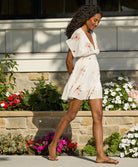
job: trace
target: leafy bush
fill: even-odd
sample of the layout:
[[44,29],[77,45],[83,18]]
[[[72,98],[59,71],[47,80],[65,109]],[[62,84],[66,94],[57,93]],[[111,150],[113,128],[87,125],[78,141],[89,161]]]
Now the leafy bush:
[[[121,140],[121,138],[119,134],[119,133],[116,132],[114,133],[110,136],[104,140],[103,144],[107,147],[105,151],[104,151],[106,155],[111,156],[119,156],[120,154],[119,144]],[[82,155],[85,155],[96,156],[96,145],[95,140],[92,136],[91,140],[90,138],[88,142],[86,145],[81,151]]]
[[63,110],[62,102],[61,98],[61,94],[58,90],[56,86],[54,86],[51,84],[45,84],[45,81],[43,76],[42,76],[38,83],[34,83],[35,85],[35,89],[34,87],[31,93],[26,93],[26,95],[24,97],[24,102],[26,106],[31,107],[29,108],[33,111],[40,111],[55,110]]
[[[19,70],[17,69],[17,65],[16,61],[15,61],[11,59],[9,54],[5,54],[5,58],[0,60],[0,100],[3,100],[5,97],[6,93],[10,87],[13,91],[15,86],[16,80],[17,79],[13,76],[14,72],[14,69]],[[6,77],[9,73],[9,77],[8,78]]]
[[16,135],[12,136],[10,132],[8,135],[0,135],[0,154],[3,155],[3,154],[8,155],[17,154],[19,155],[24,154],[28,154],[27,148],[26,146],[26,142],[31,138],[28,136],[24,138],[23,139],[22,135]]
[[114,156],[112,155],[117,156],[121,155],[120,154],[119,143],[121,142],[121,138],[119,133],[116,132],[114,133],[110,136],[104,140],[104,145],[107,145],[109,147],[105,150],[105,154],[109,155],[110,156]]
[[135,124],[137,125],[131,128],[129,129],[131,130],[127,131],[123,137],[123,140],[122,138],[120,145],[119,143],[119,147],[121,150],[120,157],[129,157],[138,158],[138,124]]
[[96,146],[95,139],[93,137],[89,139],[87,144],[86,145],[81,151],[82,155],[85,155],[96,156]]

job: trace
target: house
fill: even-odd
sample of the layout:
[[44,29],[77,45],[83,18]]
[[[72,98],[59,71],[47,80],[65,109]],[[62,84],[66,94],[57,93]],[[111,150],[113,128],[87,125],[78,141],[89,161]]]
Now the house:
[[15,74],[18,90],[26,88],[31,89],[33,82],[39,79],[44,72],[44,76],[47,82],[51,82],[59,87],[61,91],[68,77],[65,61],[68,48],[67,47],[65,42],[66,38],[64,33],[74,11],[81,5],[90,3],[97,4],[100,6],[103,12],[103,17],[99,25],[95,30],[101,52],[98,58],[99,64],[100,64],[102,80],[109,80],[123,73],[127,75],[132,79],[138,81],[138,1],[136,0],[131,1],[127,0],[123,1],[119,0],[68,0],[19,0],[0,0],[0,57],[2,60],[4,53],[15,53],[15,56],[11,57],[16,60],[19,65]]

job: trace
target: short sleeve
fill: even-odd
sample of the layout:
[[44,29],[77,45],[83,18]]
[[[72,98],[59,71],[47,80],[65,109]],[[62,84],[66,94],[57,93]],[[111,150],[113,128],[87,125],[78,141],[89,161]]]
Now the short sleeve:
[[88,56],[92,54],[94,54],[94,52],[90,42],[85,39],[84,36],[83,32],[78,30],[75,31],[71,37],[71,38],[66,41],[67,44],[73,55],[73,57],[79,57]]

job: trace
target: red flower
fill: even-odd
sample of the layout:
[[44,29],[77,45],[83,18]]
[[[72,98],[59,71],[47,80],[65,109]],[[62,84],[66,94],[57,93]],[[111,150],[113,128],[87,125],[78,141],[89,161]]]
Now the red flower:
[[7,102],[3,101],[2,100],[1,104],[4,103],[5,104]]
[[32,140],[30,140],[29,139],[28,144],[32,143]]
[[20,95],[20,99],[23,99],[22,95],[21,97]]
[[13,103],[16,104],[18,103],[17,100],[13,100]]
[[8,108],[8,104],[5,104],[4,108]]
[[14,103],[10,102],[10,106],[14,105],[12,104]]
[[9,95],[8,100],[12,100],[13,98],[14,97],[10,96]]
[[77,141],[74,146],[77,148],[78,146]]
[[72,143],[71,143],[66,147],[71,148],[75,145]]
[[13,97],[17,98],[18,97],[15,93],[13,96]]
[[29,146],[30,145],[26,145],[27,149]]

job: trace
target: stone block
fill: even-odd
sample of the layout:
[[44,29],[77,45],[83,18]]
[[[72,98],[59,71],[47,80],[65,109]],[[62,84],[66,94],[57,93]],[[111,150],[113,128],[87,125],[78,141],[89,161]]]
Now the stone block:
[[80,130],[80,134],[88,134],[88,126],[81,126]]
[[79,140],[79,139],[78,135],[72,135],[71,140],[74,142],[78,142]]
[[29,80],[33,81],[37,81],[37,80],[41,79],[42,74],[43,74],[45,80],[48,80],[49,78],[49,74],[48,73],[29,73]]
[[103,135],[105,136],[109,136],[113,133],[115,132],[119,132],[119,126],[115,126],[109,125],[111,126],[103,126]]
[[134,121],[133,117],[106,117],[104,120],[104,124],[107,125],[127,125],[135,123],[134,122]]
[[20,90],[26,89],[30,91],[32,90],[32,87],[34,87],[34,84],[31,80],[30,82],[28,75],[30,74],[26,73],[14,73],[14,77],[16,78],[16,86],[14,91],[16,92]]
[[71,129],[80,129],[80,123],[71,123],[70,126],[71,124]]
[[49,128],[56,128],[60,120],[60,118],[55,118],[47,117],[45,118],[38,118],[37,122],[38,120],[39,124],[38,122],[38,128],[42,129]]
[[66,84],[67,81],[69,76],[67,72],[50,72],[49,75],[49,81],[56,84],[56,85],[59,84]]
[[88,135],[93,135],[93,129],[92,128],[94,127],[90,126],[88,128]]
[[90,136],[86,135],[83,135],[79,136],[79,144],[87,144],[87,143],[90,138]]
[[22,117],[23,118],[7,118],[6,121],[6,129],[25,129],[26,127],[26,118]]
[[82,118],[81,126],[82,125],[86,126],[84,125],[88,126],[86,125],[92,125],[92,118],[88,117],[88,118],[84,117],[85,118]]
[[134,121],[135,125],[138,123],[138,117],[134,117]]
[[[24,136],[30,135],[37,136],[35,135],[39,134],[39,130],[37,129],[26,129],[24,132]],[[46,134],[44,131],[43,134]]]
[[82,119],[83,118],[77,117],[70,123],[81,123]]
[[78,143],[78,149],[83,149],[84,148],[86,144],[82,144]]
[[5,119],[4,118],[0,118],[0,127],[5,127]]
[[76,134],[79,135],[80,135],[80,130],[78,129],[71,129],[72,135]]
[[132,125],[127,125],[123,126],[119,126],[120,130],[120,134],[122,137],[125,133],[126,132],[131,128],[132,128]]
[[38,129],[38,122],[36,117],[27,117],[27,127],[30,129]]

